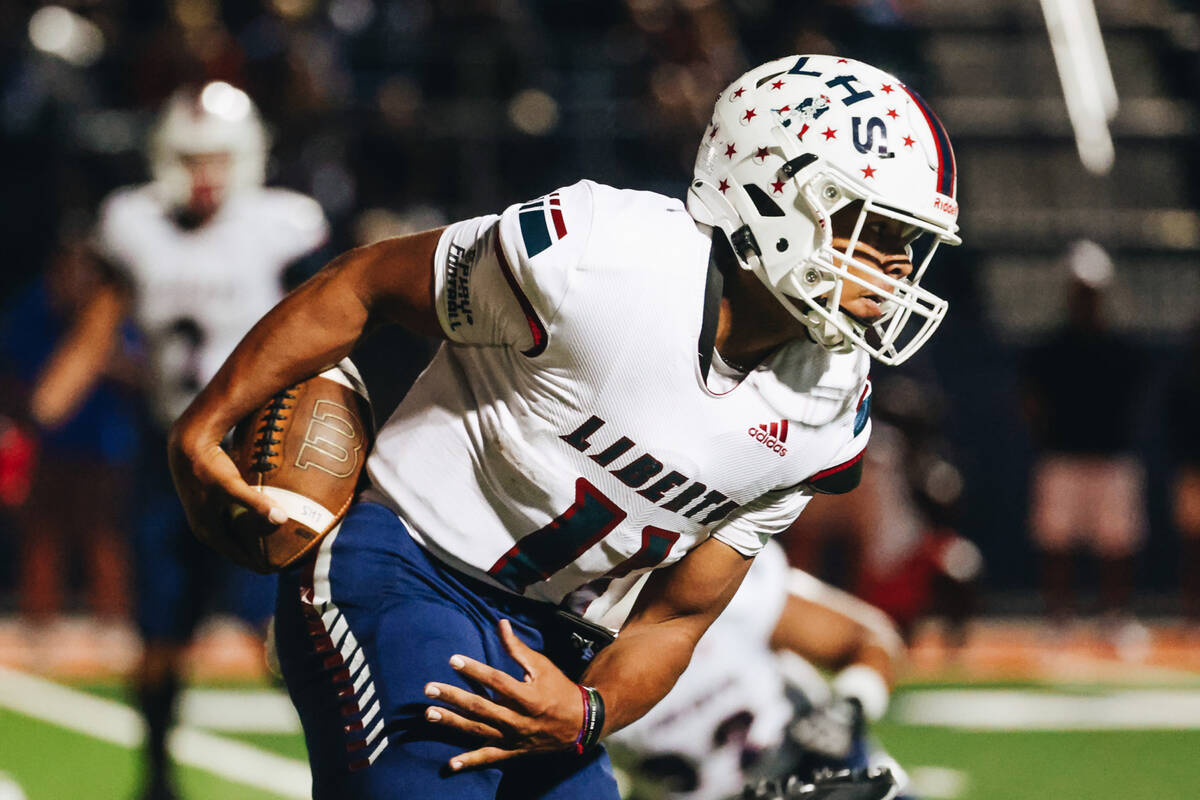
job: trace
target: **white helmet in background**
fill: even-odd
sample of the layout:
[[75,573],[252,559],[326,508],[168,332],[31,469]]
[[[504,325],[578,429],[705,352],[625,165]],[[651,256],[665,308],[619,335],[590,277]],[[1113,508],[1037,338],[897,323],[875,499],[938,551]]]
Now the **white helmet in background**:
[[[845,351],[857,346],[883,363],[898,364],[910,357],[931,335],[943,319],[948,303],[919,285],[939,243],[958,244],[955,160],[945,129],[922,99],[894,77],[862,62],[830,56],[790,56],[757,67],[734,82],[720,96],[699,149],[686,206],[697,221],[725,232],[742,267],[753,271],[792,314],[808,326],[814,338],[827,348]],[[900,221],[911,236],[909,255],[914,261],[912,275],[898,280],[851,256],[870,213]],[[867,325],[838,309],[845,280],[878,290],[878,281],[889,289],[881,318]],[[859,200],[863,203],[847,249],[834,249],[831,215]],[[849,268],[852,264],[873,278],[870,283]]]
[[245,92],[227,83],[218,81],[206,84],[199,90],[181,89],[172,94],[164,106],[150,136],[149,151],[152,176],[167,204],[173,207],[183,207],[190,198],[192,178],[182,160],[182,156],[228,153],[230,157],[230,171],[225,196],[250,188],[261,186],[264,181],[268,141],[258,110]]

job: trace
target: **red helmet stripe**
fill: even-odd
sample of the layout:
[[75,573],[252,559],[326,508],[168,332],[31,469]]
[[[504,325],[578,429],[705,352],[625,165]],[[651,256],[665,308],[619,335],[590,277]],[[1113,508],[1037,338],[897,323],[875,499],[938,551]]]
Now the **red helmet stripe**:
[[955,197],[956,181],[956,168],[955,159],[948,135],[939,119],[921,97],[907,86],[903,86],[905,92],[909,95],[923,115],[933,134],[938,158],[937,191],[951,198]]

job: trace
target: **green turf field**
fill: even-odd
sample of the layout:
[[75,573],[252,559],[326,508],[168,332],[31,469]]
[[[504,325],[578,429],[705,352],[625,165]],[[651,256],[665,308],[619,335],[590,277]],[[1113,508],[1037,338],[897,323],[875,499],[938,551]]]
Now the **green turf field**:
[[1058,731],[968,732],[940,728],[883,723],[877,726],[877,734],[895,758],[906,767],[929,765],[953,769],[965,776],[962,800],[1092,800],[1103,798],[1126,800],[1197,800],[1200,796],[1200,774],[1196,769],[1200,745],[1200,731]]
[[[20,786],[29,800],[115,800],[135,797],[138,760],[133,750],[10,712],[0,711],[0,769]],[[180,772],[180,788],[185,798],[221,798],[225,800],[279,800],[282,796],[221,778],[207,771],[185,766]]]
[[[923,684],[898,691],[890,718],[875,727],[876,735],[927,791],[925,797],[967,800],[1097,800],[1197,800],[1200,796],[1200,687],[1191,684],[1155,691],[1039,684],[979,686]],[[0,770],[21,788],[27,800],[132,800],[138,772],[136,719],[122,703],[122,691],[115,686],[62,687],[40,680],[3,686],[14,674],[0,674]],[[303,745],[298,732],[205,730],[193,721],[172,742],[173,751],[186,762],[180,771],[182,796],[191,800],[260,800],[304,797]],[[263,698],[268,687],[248,687],[246,704]],[[10,798],[0,780],[0,800]]]

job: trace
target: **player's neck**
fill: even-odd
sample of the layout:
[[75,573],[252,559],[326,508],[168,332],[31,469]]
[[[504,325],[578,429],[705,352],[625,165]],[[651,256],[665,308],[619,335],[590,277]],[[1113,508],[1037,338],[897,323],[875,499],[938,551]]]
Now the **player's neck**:
[[710,258],[721,274],[721,296],[714,340],[715,349],[726,364],[742,372],[748,372],[782,345],[806,334],[804,329],[752,272],[741,267],[726,238],[710,226],[697,222],[698,229],[712,240]]
[[184,208],[176,209],[172,215],[175,224],[181,229],[185,231],[195,231],[207,225],[216,215],[216,209],[199,213],[193,211],[185,207]]
[[725,272],[725,289],[720,306],[715,343],[717,351],[726,362],[736,368],[751,369],[784,344],[802,335],[803,330],[797,330],[799,323],[787,312],[754,274],[746,270],[736,269]]

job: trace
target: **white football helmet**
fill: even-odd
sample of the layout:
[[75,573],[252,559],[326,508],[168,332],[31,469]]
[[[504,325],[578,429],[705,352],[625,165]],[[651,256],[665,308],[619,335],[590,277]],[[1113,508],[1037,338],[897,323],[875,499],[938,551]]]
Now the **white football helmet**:
[[[725,232],[742,267],[753,271],[794,316],[827,348],[845,351],[857,346],[885,364],[900,364],[929,339],[945,315],[948,303],[919,285],[939,243],[958,244],[955,160],[946,131],[922,99],[895,77],[861,62],[832,56],[802,55],[771,61],[744,74],[720,95],[698,152],[686,206],[697,221]],[[908,248],[914,271],[905,279],[896,279],[852,256],[869,213],[900,221],[913,236]],[[846,280],[880,291],[876,284],[883,281],[891,293],[881,305],[884,316],[868,325],[840,311],[841,290]],[[831,215],[858,200],[863,203],[847,249],[834,249]],[[849,267],[873,276],[869,283]]]
[[152,175],[164,201],[173,208],[187,203],[191,188],[191,177],[181,161],[180,156],[228,152],[232,160],[227,195],[262,185],[264,181],[268,139],[256,107],[246,93],[227,83],[218,81],[206,84],[199,90],[181,89],[172,94],[161,111],[150,137],[149,156]]

